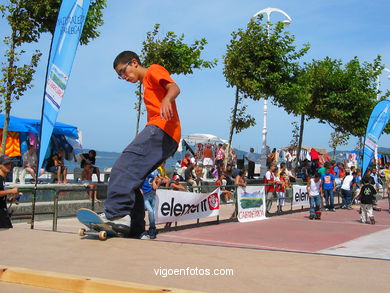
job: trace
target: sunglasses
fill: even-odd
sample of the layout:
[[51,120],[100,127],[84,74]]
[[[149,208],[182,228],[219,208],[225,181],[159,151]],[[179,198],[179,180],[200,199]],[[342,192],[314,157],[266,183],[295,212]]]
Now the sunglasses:
[[126,63],[126,65],[121,68],[118,72],[118,79],[124,80],[123,79],[125,78],[121,77],[124,75],[127,68],[131,62],[132,61],[130,61]]

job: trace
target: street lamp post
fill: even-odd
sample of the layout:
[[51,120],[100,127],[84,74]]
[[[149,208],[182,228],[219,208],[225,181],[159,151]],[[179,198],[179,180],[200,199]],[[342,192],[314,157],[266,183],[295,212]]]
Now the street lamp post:
[[[267,141],[266,143],[267,135],[267,125],[268,103],[268,98],[264,99],[263,115],[263,119],[262,140],[262,149],[260,159],[261,168],[260,171],[260,177],[264,176],[267,171],[266,161],[267,155]],[[268,39],[270,36],[270,22],[271,14],[274,12],[278,12],[284,15],[286,18],[283,22],[285,26],[288,26],[292,21],[291,17],[285,12],[283,10],[276,8],[267,8],[257,12],[255,15],[253,15],[252,19],[255,19],[258,15],[262,14],[266,14],[267,16],[267,29]]]
[[[376,145],[374,153],[375,162],[376,166],[376,168],[379,172],[378,155],[378,145]],[[377,81],[377,90],[379,93],[380,83],[380,77],[378,74]],[[385,67],[383,70],[389,72],[390,74],[390,69],[389,69]],[[378,92],[377,100],[379,100],[379,94]],[[390,75],[386,78],[390,79]]]

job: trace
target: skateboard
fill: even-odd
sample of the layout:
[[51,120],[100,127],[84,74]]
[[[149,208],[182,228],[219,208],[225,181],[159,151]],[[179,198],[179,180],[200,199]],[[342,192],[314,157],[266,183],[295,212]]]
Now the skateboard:
[[320,220],[321,218],[321,211],[316,211],[315,214],[315,218],[316,220]]
[[98,236],[100,240],[105,240],[109,237],[119,236],[119,233],[113,230],[111,226],[107,224],[105,224],[99,215],[93,211],[85,208],[82,208],[77,211],[76,215],[78,220],[87,227],[90,229],[88,230],[82,227],[79,231],[79,235],[82,236],[91,235]]

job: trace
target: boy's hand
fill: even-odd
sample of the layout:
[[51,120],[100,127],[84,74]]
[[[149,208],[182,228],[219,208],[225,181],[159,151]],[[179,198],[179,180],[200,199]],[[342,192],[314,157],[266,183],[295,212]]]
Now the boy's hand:
[[172,119],[173,115],[172,105],[170,99],[166,97],[162,100],[162,103],[160,109],[160,118],[164,120],[168,120]]

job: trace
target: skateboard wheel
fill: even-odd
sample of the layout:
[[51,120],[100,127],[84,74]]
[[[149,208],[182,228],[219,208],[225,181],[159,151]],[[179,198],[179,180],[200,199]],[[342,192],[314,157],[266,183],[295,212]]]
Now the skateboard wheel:
[[85,234],[86,230],[82,228],[79,230],[79,236],[85,236],[86,234],[86,232]]
[[103,231],[99,232],[99,239],[102,240],[106,240],[107,238],[107,232],[106,231]]

